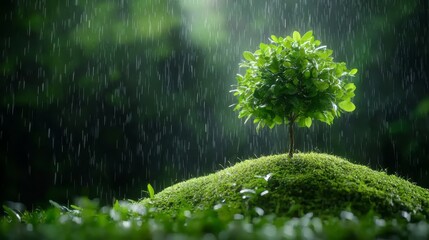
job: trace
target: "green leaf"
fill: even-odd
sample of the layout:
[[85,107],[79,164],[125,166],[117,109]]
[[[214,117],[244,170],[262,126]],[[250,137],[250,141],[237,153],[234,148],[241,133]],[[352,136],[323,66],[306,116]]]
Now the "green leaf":
[[152,199],[153,198],[155,194],[154,189],[151,185],[152,184],[148,184],[147,187],[150,199],[151,198]]
[[263,59],[262,57],[258,59],[257,64],[258,67],[262,67],[266,64],[265,63],[264,57]]
[[278,43],[279,42],[277,37],[275,35],[271,35],[271,40],[272,38],[273,42]]
[[281,117],[280,116],[276,116],[274,119],[274,122],[277,124],[282,124],[283,122]]
[[311,73],[312,75],[312,77],[317,78],[318,76],[318,72],[316,68],[313,68]]
[[250,51],[247,51],[243,52],[243,54],[244,59],[245,59],[249,61],[254,61],[256,60],[253,54],[254,53],[248,52]]
[[72,204],[71,206],[70,204],[70,208],[74,210],[83,211],[84,209],[83,208]]
[[12,222],[21,222],[21,216],[16,212],[12,209],[4,205],[3,206],[3,210],[4,208],[5,212],[9,217]]
[[277,73],[279,70],[279,60],[278,62],[277,58],[274,58],[270,65],[269,66],[270,71],[273,73]]
[[349,83],[345,85],[344,88],[345,90],[350,91],[354,91],[356,88],[355,84],[351,83]]
[[319,91],[322,92],[329,88],[329,84],[327,82],[319,81],[321,80],[318,80],[314,81],[314,84]]
[[358,71],[358,69],[354,68],[356,69],[352,69],[349,73],[351,75],[355,75]]
[[120,205],[118,200],[115,200],[115,203],[113,205],[113,209],[117,211],[120,211]]
[[252,114],[250,114],[250,116],[249,114],[244,122],[245,125],[252,116]]
[[301,40],[304,41],[309,40],[313,35],[313,31],[309,30],[311,31],[306,32],[302,37]]
[[303,118],[301,117],[296,120],[299,127],[307,127],[307,128],[311,127],[312,123],[312,121],[311,117],[309,117]]
[[325,49],[325,51],[321,53],[321,57],[322,55],[325,59],[326,58],[332,55],[333,54],[333,50],[329,49]]
[[329,125],[333,123],[334,117],[332,113],[330,112],[325,111],[323,114],[324,115],[326,119],[326,123]]
[[348,101],[343,101],[339,103],[338,106],[342,109],[347,112],[351,112],[355,110],[356,107],[355,106],[352,102]]
[[351,101],[349,100],[355,96],[354,92],[350,91],[348,91],[342,96],[342,100],[347,101],[345,100]]
[[56,208],[60,210],[65,212],[69,212],[70,211],[67,207],[63,206],[56,202],[52,200],[49,200],[49,203]]
[[[268,50],[269,50],[269,46],[267,44],[261,43],[260,42],[260,46],[259,46],[261,51],[264,52]],[[253,54],[252,55],[253,57]]]
[[301,38],[301,36],[299,32],[295,31],[293,33],[293,38],[295,41],[299,41]]
[[309,72],[307,69],[304,73],[304,77],[305,79],[309,79],[311,76],[310,70]]
[[297,86],[299,83],[300,82],[299,79],[295,78],[292,80],[293,84]]
[[311,127],[312,123],[312,119],[309,117],[307,117],[304,121],[306,127],[309,128]]

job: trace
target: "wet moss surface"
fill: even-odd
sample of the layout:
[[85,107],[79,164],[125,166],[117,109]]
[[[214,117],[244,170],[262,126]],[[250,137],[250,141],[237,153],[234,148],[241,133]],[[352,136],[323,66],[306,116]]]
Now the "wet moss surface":
[[141,203],[154,207],[160,211],[173,214],[186,209],[195,211],[216,208],[222,208],[239,213],[248,211],[252,209],[260,209],[267,213],[274,213],[278,216],[292,217],[302,215],[309,212],[321,217],[337,216],[344,210],[348,210],[358,215],[367,213],[371,211],[378,215],[388,218],[402,212],[429,218],[429,191],[399,177],[370,169],[365,166],[354,164],[344,159],[331,155],[316,153],[302,153],[290,158],[285,154],[269,156],[243,161],[233,166],[203,177],[194,178],[174,185],[163,190],[150,199],[144,199]]

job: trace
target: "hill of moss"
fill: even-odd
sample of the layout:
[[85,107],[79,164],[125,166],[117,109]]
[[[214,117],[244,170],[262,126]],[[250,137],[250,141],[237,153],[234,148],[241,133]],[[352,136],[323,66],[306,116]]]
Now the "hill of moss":
[[341,158],[326,154],[312,153],[297,154],[291,159],[286,155],[279,155],[269,156],[243,161],[233,166],[203,177],[194,178],[171,186],[158,193],[151,199],[144,199],[141,203],[152,206],[161,211],[172,214],[185,209],[193,210],[225,207],[227,209],[238,212],[248,211],[254,209],[268,213],[275,213],[279,216],[296,216],[311,212],[318,216],[338,216],[342,210],[349,210],[358,215],[372,211],[384,217],[392,216],[404,211],[424,216],[429,219],[429,191],[401,178],[381,172],[372,170],[367,167],[351,163]]

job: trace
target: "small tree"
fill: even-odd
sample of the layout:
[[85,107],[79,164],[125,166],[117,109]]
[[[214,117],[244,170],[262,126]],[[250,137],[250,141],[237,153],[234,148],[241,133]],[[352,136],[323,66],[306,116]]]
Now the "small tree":
[[235,89],[231,90],[239,100],[234,109],[239,111],[239,118],[246,117],[245,124],[252,116],[257,124],[257,130],[265,126],[272,128],[276,125],[289,124],[289,156],[293,158],[294,140],[293,124],[297,123],[299,127],[310,127],[314,119],[324,122],[330,125],[335,117],[339,117],[343,111],[350,112],[355,111],[355,105],[351,102],[356,87],[349,79],[357,73],[357,69],[348,70],[344,62],[336,63],[330,55],[334,52],[324,46],[320,46],[321,42],[313,37],[312,30],[302,36],[296,30],[292,36],[283,38],[272,35],[269,44],[260,43],[259,49],[253,53],[246,50],[243,54],[244,60],[239,66],[247,69],[244,75],[237,74],[238,83]]

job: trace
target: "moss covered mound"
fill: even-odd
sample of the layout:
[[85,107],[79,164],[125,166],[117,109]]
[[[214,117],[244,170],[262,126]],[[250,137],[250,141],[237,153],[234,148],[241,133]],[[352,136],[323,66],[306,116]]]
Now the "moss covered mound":
[[207,176],[195,178],[173,185],[158,193],[151,199],[146,199],[141,202],[150,205],[161,211],[172,213],[186,209],[193,210],[215,208],[222,206],[241,212],[258,207],[262,209],[267,213],[275,213],[279,216],[295,216],[310,212],[320,216],[337,216],[342,210],[349,210],[357,214],[364,214],[371,210],[384,217],[394,216],[399,212],[404,211],[429,217],[429,191],[396,176],[373,170],[367,167],[351,163],[341,158],[326,154],[310,153],[297,154],[291,159],[286,155],[279,155],[269,156],[244,161],[230,167]]

